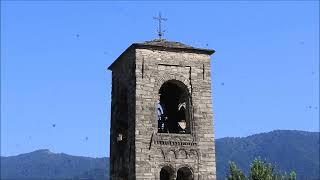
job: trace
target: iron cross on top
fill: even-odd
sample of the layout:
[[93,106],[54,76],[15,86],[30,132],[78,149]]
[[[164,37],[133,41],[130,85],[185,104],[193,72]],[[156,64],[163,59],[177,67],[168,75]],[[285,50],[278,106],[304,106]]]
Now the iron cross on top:
[[162,30],[161,25],[162,21],[166,21],[167,19],[168,18],[164,18],[162,17],[160,12],[159,11],[159,16],[157,17],[153,17],[153,19],[158,20],[159,26],[157,32],[158,30],[158,35],[160,40],[161,40],[163,35],[165,31],[166,30]]

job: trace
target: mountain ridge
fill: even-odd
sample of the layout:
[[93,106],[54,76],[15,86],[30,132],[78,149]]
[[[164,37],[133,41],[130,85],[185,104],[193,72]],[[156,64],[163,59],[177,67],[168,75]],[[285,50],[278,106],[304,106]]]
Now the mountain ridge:
[[[227,137],[216,139],[216,151],[217,173],[218,179],[223,179],[227,173],[228,169],[228,161],[235,161],[239,167],[248,174],[250,162],[256,157],[260,157],[277,165],[277,169],[288,172],[292,170],[296,170],[298,179],[320,179],[319,168],[319,132],[313,132],[294,130],[274,130],[274,131],[250,135],[246,137]],[[14,156],[1,156],[1,179],[12,179],[16,178],[25,180],[29,178],[38,179],[78,179],[82,178],[86,179],[108,179],[109,161],[109,157],[96,158],[70,155],[63,153],[54,153],[47,149],[40,149],[27,153],[21,154]]]

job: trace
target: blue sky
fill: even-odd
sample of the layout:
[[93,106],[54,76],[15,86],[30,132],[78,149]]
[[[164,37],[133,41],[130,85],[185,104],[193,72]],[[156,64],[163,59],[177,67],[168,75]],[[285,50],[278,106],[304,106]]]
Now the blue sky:
[[284,1],[246,2],[242,1],[226,2],[145,2],[105,2],[101,1],[87,2],[64,2],[60,1],[52,2],[17,2],[1,1],[1,155],[14,155],[40,149],[49,149],[54,152],[96,157],[109,156],[109,133],[111,73],[107,68],[131,43],[155,39],[157,24],[152,18],[160,11],[168,20],[164,25],[166,39],[182,42],[197,47],[212,48],[217,51],[212,57],[212,85],[215,120],[215,138],[230,136],[246,136],[256,133],[271,131],[277,129],[293,129],[311,131],[319,131],[319,1],[302,2],[294,1],[290,2]]

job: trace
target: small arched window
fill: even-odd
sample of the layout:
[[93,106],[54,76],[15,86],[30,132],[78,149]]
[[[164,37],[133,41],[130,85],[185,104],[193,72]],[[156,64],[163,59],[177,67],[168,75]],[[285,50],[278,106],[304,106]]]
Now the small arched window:
[[191,101],[189,92],[187,86],[181,82],[176,80],[169,80],[164,83],[161,87],[158,93],[157,116],[158,114],[158,132],[161,133],[182,133],[180,134],[190,133],[190,123],[191,119],[190,112]]
[[165,167],[161,168],[160,175],[160,180],[170,180],[174,179],[174,171],[171,167],[167,166],[163,166]]
[[177,175],[177,179],[175,180],[193,180],[194,178],[193,179],[193,174],[191,170],[187,167],[183,167],[179,169],[178,168]]

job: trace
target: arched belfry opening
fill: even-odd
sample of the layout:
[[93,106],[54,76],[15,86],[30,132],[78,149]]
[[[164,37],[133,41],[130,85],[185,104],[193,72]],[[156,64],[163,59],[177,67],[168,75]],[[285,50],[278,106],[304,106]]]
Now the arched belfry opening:
[[165,166],[161,168],[160,173],[160,180],[174,180],[174,171],[171,167],[167,166]]
[[193,180],[194,178],[193,179],[193,174],[191,170],[189,170],[191,169],[187,167],[183,167],[179,169],[178,168],[177,175],[177,179],[175,180]]
[[190,94],[186,85],[180,81],[176,80],[169,80],[162,84],[159,90],[158,95],[159,93],[157,109],[158,113],[158,133],[171,133],[188,134],[190,133],[191,115],[191,99]]

